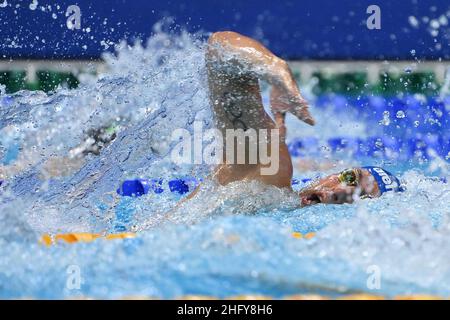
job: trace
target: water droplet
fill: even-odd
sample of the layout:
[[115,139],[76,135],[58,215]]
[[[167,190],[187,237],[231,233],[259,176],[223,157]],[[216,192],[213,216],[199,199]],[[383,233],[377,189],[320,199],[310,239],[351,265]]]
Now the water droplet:
[[384,111],[383,114],[383,118],[380,122],[380,124],[384,125],[385,126],[389,126],[390,124],[390,115],[389,111]]
[[376,143],[375,141],[375,146],[378,148],[382,148],[383,146],[383,142],[379,139],[377,139]]
[[439,18],[439,24],[443,26],[444,26],[448,25],[448,20],[446,16],[445,15],[441,15]]
[[430,26],[434,29],[438,29],[440,26],[440,24],[438,20],[434,19],[433,18],[430,22]]
[[439,30],[431,30],[430,33],[432,37],[437,37],[439,34]]
[[414,27],[417,28],[419,24],[419,22],[416,17],[412,16],[409,16],[408,19],[409,24]]
[[31,4],[29,5],[29,9],[34,11],[35,10],[36,10],[38,5],[38,1],[37,0],[33,0]]
[[404,112],[404,111],[401,110],[396,113],[396,117],[400,119],[405,118],[406,116]]

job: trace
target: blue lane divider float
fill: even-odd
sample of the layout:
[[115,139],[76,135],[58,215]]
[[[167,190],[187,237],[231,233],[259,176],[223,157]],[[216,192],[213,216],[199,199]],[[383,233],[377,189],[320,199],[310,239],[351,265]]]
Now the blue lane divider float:
[[[120,186],[117,190],[117,193],[122,196],[129,197],[139,197],[153,191],[156,195],[162,193],[166,190],[165,188],[164,179],[159,178],[157,179],[148,179],[138,178],[136,179],[126,180],[122,182]],[[167,183],[168,190],[173,193],[177,193],[181,195],[191,192],[200,183],[201,179],[189,178],[182,179],[176,179],[168,180]]]
[[[160,179],[137,179],[127,180],[123,182],[117,191],[122,197],[115,210],[115,219],[112,225],[112,232],[124,232],[129,231],[130,225],[132,223],[134,214],[136,209],[135,205],[134,198],[142,196],[152,191],[157,194],[160,194],[165,191],[164,186],[164,179],[158,178]],[[200,181],[194,178],[188,178],[184,179],[173,179],[166,182],[170,192],[177,193],[181,195],[186,194],[193,191]],[[292,181],[292,185],[295,190],[301,189],[310,182],[318,178],[317,176],[313,178],[294,178]],[[447,183],[447,178],[436,178],[443,183]]]
[[[159,195],[167,190],[173,193],[177,193],[183,195],[193,191],[199,184],[201,180],[190,178],[168,180],[167,183],[168,189],[165,189],[164,179],[159,178],[157,179],[146,179],[138,178],[123,181],[117,191],[118,194],[124,197],[139,197],[152,192]],[[313,178],[300,178],[298,179],[292,179],[292,185],[294,186],[309,183]]]
[[122,196],[138,197],[148,193],[150,189],[150,182],[146,179],[136,179],[132,180],[125,180],[117,190],[117,193]]
[[[164,189],[164,179],[161,178],[157,179],[142,179],[138,178],[138,179],[125,180],[117,190],[118,194],[124,197],[139,197],[149,193],[152,191],[156,194],[160,194],[166,191],[167,189]],[[199,184],[200,180],[193,178],[186,178],[182,179],[173,179],[167,181],[168,190],[168,191],[182,195],[192,192]],[[318,176],[311,178],[307,177],[301,178],[292,178],[292,184],[293,187],[305,185],[320,177]],[[443,183],[448,183],[447,178],[441,176],[438,180]]]
[[445,137],[435,134],[420,134],[410,138],[405,139],[392,136],[382,136],[368,137],[363,139],[352,137],[333,137],[322,143],[317,139],[308,137],[295,139],[291,140],[288,144],[289,151],[292,157],[302,157],[308,154],[312,155],[316,154],[321,150],[328,148],[333,154],[345,153],[355,158],[366,157],[380,157],[388,159],[397,159],[408,160],[417,158],[430,159],[432,155],[429,153],[433,151],[442,158],[449,158],[450,154],[450,137]]
[[[405,138],[411,137],[410,133],[422,132],[423,133],[433,133],[442,135],[450,129],[450,96],[441,98],[436,96],[430,97],[422,95],[407,94],[400,98],[395,96],[365,96],[353,97],[336,94],[322,95],[316,99],[314,106],[318,108],[327,109],[340,114],[352,112],[361,120],[369,124],[380,127],[384,135],[399,134]],[[388,122],[383,125],[379,126],[385,117]]]

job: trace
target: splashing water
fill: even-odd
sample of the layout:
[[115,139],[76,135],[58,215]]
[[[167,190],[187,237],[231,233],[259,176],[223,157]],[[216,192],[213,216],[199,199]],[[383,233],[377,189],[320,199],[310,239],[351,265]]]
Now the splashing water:
[[[395,167],[408,187],[404,194],[388,194],[378,199],[359,201],[352,205],[318,206],[300,209],[295,193],[255,183],[236,182],[225,188],[208,181],[193,201],[177,205],[180,197],[172,193],[151,194],[138,198],[121,198],[114,192],[122,180],[137,177],[205,177],[211,169],[205,166],[178,166],[170,161],[171,133],[176,128],[192,129],[193,120],[201,120],[206,128],[213,126],[206,83],[204,60],[204,43],[186,32],[175,35],[157,31],[144,48],[137,42],[132,48],[122,43],[115,56],[105,56],[108,71],[97,79],[87,77],[77,90],[60,89],[52,95],[23,91],[1,100],[0,111],[2,141],[14,141],[20,145],[19,158],[2,169],[8,180],[1,188],[0,201],[0,298],[22,297],[57,298],[82,295],[103,298],[112,298],[139,294],[168,298],[184,294],[207,294],[221,296],[243,293],[262,293],[280,296],[291,293],[314,292],[332,294],[360,291],[388,295],[418,293],[450,295],[450,255],[447,249],[450,245],[450,186],[416,171],[406,171],[406,167]],[[139,232],[137,238],[110,242],[99,240],[94,243],[45,247],[36,242],[42,233],[81,232],[113,232],[117,211],[129,210],[128,229]],[[64,163],[65,172],[56,177],[48,167],[59,157],[66,157],[85,140],[87,132],[92,128],[107,127],[113,124],[118,127],[117,137],[96,156],[91,154],[83,158],[69,157],[71,169]],[[328,112],[316,113],[315,117],[328,133],[352,129],[339,124],[356,125],[352,130],[355,135],[364,134],[365,128],[347,115],[332,124]],[[367,287],[368,269],[371,265],[380,269],[381,287],[374,289]],[[78,267],[82,280],[79,288],[68,285],[72,266]],[[292,232],[318,232],[311,240],[292,238]],[[304,125],[290,121],[292,131],[301,134]],[[446,164],[438,163],[439,168],[445,168]]]
[[[48,222],[45,218],[49,210],[61,213],[64,217],[78,221],[78,226],[72,225],[67,231],[83,230],[93,231],[105,228],[102,218],[91,218],[100,214],[98,206],[104,196],[117,188],[119,182],[129,176],[166,176],[172,171],[186,175],[182,168],[175,170],[167,157],[170,148],[172,129],[185,128],[196,118],[204,121],[206,126],[210,125],[210,113],[208,109],[204,79],[203,52],[200,43],[196,43],[186,33],[174,39],[162,33],[149,40],[146,50],[138,44],[131,48],[119,49],[117,58],[112,56],[105,57],[110,71],[95,82],[82,85],[76,90],[61,90],[50,96],[41,93],[21,92],[14,97],[12,103],[2,112],[2,119],[6,119],[5,128],[13,126],[22,143],[23,152],[12,170],[17,176],[10,184],[11,192],[22,201],[27,200],[30,206],[25,215],[39,215],[39,222],[43,228],[48,230]],[[55,157],[68,155],[70,151],[82,142],[88,129],[108,126],[113,123],[119,125],[121,129],[115,141],[98,157],[87,157],[78,170],[64,178],[52,179],[45,177],[48,161]],[[14,171],[19,166],[20,172]]]

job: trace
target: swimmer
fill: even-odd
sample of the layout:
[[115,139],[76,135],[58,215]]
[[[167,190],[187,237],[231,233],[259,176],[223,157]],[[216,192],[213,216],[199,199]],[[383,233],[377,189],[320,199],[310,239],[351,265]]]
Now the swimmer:
[[[40,169],[40,177],[44,180],[50,178],[54,178],[68,176],[80,169],[85,164],[85,157],[90,154],[98,156],[103,148],[111,143],[116,137],[117,125],[112,125],[108,127],[104,126],[97,129],[91,129],[86,132],[82,143],[70,150],[68,156],[51,156],[42,163]],[[27,170],[38,163],[40,158],[38,154],[39,152],[32,148],[21,151],[16,159],[11,164],[0,166],[0,181],[6,181],[19,174]],[[12,130],[13,127],[4,129]]]
[[[300,93],[297,84],[287,63],[275,55],[257,41],[234,32],[215,32],[209,37],[206,55],[206,62],[210,100],[217,128],[225,133],[227,129],[241,129],[245,131],[251,128],[257,130],[262,129],[279,129],[279,141],[267,140],[267,149],[270,150],[270,144],[279,142],[279,168],[277,173],[272,175],[262,175],[260,169],[267,166],[258,156],[257,163],[247,163],[239,164],[227,162],[224,156],[223,164],[216,168],[212,177],[222,185],[241,180],[254,180],[281,188],[291,188],[293,170],[292,161],[285,142],[286,131],[285,116],[287,111],[309,125],[314,125],[314,120],[308,110],[308,104]],[[334,204],[351,203],[357,198],[375,198],[388,191],[401,191],[400,181],[393,175],[380,167],[361,167],[345,170],[339,173],[330,175],[313,183],[299,193],[300,206],[306,206],[322,203]],[[265,112],[262,102],[259,80],[263,80],[271,84],[270,105],[274,120]],[[246,145],[246,160],[248,157],[248,149]],[[196,195],[197,189],[188,198]]]

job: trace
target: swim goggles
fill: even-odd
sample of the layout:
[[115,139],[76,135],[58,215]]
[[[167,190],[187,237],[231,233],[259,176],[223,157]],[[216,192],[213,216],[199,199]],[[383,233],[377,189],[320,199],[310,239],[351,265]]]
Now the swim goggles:
[[345,184],[348,186],[357,186],[359,182],[359,172],[355,169],[347,169],[338,174],[338,178],[340,182]]
[[[339,174],[338,178],[340,182],[345,184],[348,186],[354,186],[354,187],[358,186],[359,182],[360,172],[358,169],[346,169]],[[363,192],[360,196],[361,200],[362,199],[372,198],[372,196],[368,194],[364,193]]]

